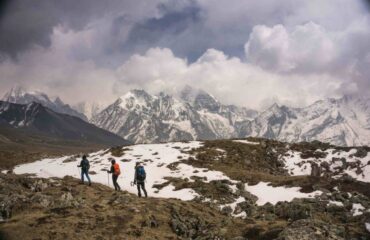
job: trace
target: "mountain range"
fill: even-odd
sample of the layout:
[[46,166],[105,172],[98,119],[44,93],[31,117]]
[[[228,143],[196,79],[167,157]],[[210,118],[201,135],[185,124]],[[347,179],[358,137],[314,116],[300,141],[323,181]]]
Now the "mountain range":
[[[343,146],[349,146],[370,145],[370,98],[351,96],[347,96],[337,99],[327,99],[318,101],[306,107],[296,108],[274,104],[269,108],[260,112],[243,107],[223,104],[210,94],[204,91],[187,86],[182,91],[175,95],[170,95],[163,92],[156,95],[150,94],[143,90],[132,90],[120,97],[106,108],[102,108],[97,104],[82,103],[73,109],[67,105],[59,104],[65,108],[49,107],[57,112],[66,113],[66,109],[72,109],[68,114],[88,116],[89,122],[99,127],[114,133],[134,143],[153,143],[170,141],[239,138],[251,136],[267,138],[290,142],[310,141],[317,140]],[[3,98],[16,102],[23,102],[27,99],[33,99],[44,105],[57,102],[40,100],[50,99],[43,93],[33,94],[23,92],[17,95],[14,89]],[[76,108],[83,112],[79,114]]]
[[365,98],[349,96],[345,96],[339,99],[331,99],[321,100],[303,108],[292,108],[275,104],[271,107],[262,113],[256,118],[243,126],[240,130],[239,137],[251,136],[255,136],[281,140],[281,141],[294,142],[319,140],[324,142],[328,142],[332,144],[344,146],[351,146],[370,145],[370,98]]
[[[18,135],[21,131],[26,137],[35,136],[46,144],[48,141],[53,142],[60,142],[75,141],[79,143],[86,143],[107,146],[124,145],[129,143],[129,142],[114,134],[103,129],[101,129],[77,117],[65,114],[58,113],[42,105],[43,104],[33,102],[28,104],[15,104],[13,103],[0,101],[0,138],[7,141],[13,136]],[[4,137],[2,133],[4,129],[11,133]]]
[[78,117],[84,120],[84,121],[88,121],[87,117],[82,113],[74,109],[67,104],[63,103],[63,101],[58,97],[52,99],[46,94],[42,92],[38,91],[26,91],[23,87],[17,86],[9,90],[4,96],[1,100],[5,102],[15,103],[20,104],[29,104],[33,102],[37,102],[50,109],[56,112]]
[[143,90],[133,90],[118,99],[97,115],[92,118],[91,122],[100,127],[115,133],[135,143],[148,143],[187,140],[200,139],[220,139],[238,137],[237,127],[243,125],[244,122],[252,119],[257,115],[256,111],[232,105],[223,105],[211,95],[201,90],[193,90],[188,87],[182,91],[179,98],[176,98],[163,92],[157,95],[151,95]]

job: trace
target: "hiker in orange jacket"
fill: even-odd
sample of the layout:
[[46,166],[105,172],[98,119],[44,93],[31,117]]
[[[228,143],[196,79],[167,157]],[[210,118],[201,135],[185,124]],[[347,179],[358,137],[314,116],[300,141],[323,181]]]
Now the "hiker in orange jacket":
[[120,172],[121,174],[119,165],[114,159],[110,162],[112,163],[110,171],[107,172],[112,174],[112,178],[113,184],[115,188],[116,191],[120,191],[121,189],[118,183],[117,182],[118,177],[120,174]]

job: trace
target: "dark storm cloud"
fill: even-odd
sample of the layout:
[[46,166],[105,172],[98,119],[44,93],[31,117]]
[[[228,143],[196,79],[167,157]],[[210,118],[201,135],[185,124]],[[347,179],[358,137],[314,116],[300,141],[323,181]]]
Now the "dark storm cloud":
[[126,1],[111,0],[107,1],[93,0],[82,0],[78,1],[72,0],[43,0],[31,1],[15,0],[13,1],[7,1],[0,5],[0,53],[8,55],[14,58],[21,52],[35,45],[40,45],[44,47],[50,46],[50,36],[54,27],[60,24],[75,30],[80,30],[85,27],[88,23],[94,19],[100,18],[106,14],[114,12],[120,9],[125,9]]

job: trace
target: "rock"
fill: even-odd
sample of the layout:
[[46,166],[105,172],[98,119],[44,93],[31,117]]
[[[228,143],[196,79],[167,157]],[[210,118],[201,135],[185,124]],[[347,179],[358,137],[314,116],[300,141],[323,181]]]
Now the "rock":
[[243,210],[242,211],[246,212],[247,216],[254,216],[256,212],[257,208],[255,204],[248,201],[244,201],[244,202],[239,203],[238,202],[237,207],[239,207]]
[[239,237],[235,237],[230,240],[248,240],[248,239],[241,236],[237,236]]
[[278,240],[294,240],[298,239],[303,240],[344,240],[345,229],[341,226],[336,225],[332,223],[327,223],[322,221],[311,219],[301,219],[303,220],[298,220],[294,222],[284,229],[279,235]]
[[248,201],[251,203],[255,203],[258,199],[259,198],[249,192],[245,191],[244,190],[241,194],[241,196],[245,198],[247,202]]
[[170,224],[171,228],[177,235],[182,236],[186,236],[189,230],[188,229],[186,225],[178,219],[174,219],[176,218],[172,219]]
[[[210,227],[210,225],[201,220],[196,216],[188,212],[181,212],[181,214],[174,208],[172,208],[170,226],[173,232],[174,232],[182,239],[224,239],[217,236],[219,235]],[[217,229],[218,232],[221,229]]]
[[62,200],[60,201],[71,202],[73,199],[73,197],[71,193],[69,192],[65,192],[67,193],[63,193],[60,199]]
[[237,215],[243,212],[243,210],[240,205],[238,205],[234,208],[236,209],[234,210],[233,214]]
[[353,177],[345,173],[346,174],[344,174],[340,177],[340,181],[341,180],[346,183],[353,183],[355,180]]
[[227,215],[232,215],[230,214],[234,211],[233,210],[230,206],[226,206],[221,209],[222,214]]
[[361,167],[358,166],[355,172],[358,176],[359,175],[363,173],[363,169],[362,171]]
[[51,207],[49,206],[53,205],[53,201],[51,197],[38,192],[32,196],[30,200],[34,203],[37,203],[43,207],[46,208]]
[[303,199],[294,199],[291,203],[285,202],[278,202],[275,206],[275,213],[278,217],[286,219],[295,221],[296,220],[309,218],[311,214],[311,205]]
[[320,167],[326,171],[330,171],[330,166],[328,162],[321,162],[320,166],[322,166]]
[[356,153],[354,155],[355,157],[362,158],[366,157],[368,153],[366,149],[362,147],[358,148]]
[[321,173],[321,168],[317,163],[311,162],[311,176],[314,177],[320,177]]
[[12,205],[11,203],[6,201],[2,201],[0,204],[0,223],[7,220],[8,218],[9,220],[12,216]]
[[142,222],[142,227],[144,227],[157,228],[159,225],[157,220],[155,216],[154,215],[150,215],[152,216],[149,216],[146,220]]

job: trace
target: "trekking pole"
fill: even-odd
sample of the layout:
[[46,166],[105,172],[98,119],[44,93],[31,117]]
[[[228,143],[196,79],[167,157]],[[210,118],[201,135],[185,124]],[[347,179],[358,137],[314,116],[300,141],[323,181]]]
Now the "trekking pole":
[[81,174],[79,166],[78,168],[77,166],[78,170],[78,174],[79,172],[78,177],[81,177]]
[[109,176],[109,172],[107,171],[108,182],[108,186],[110,186]]

